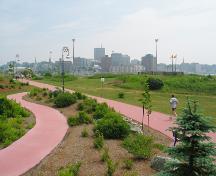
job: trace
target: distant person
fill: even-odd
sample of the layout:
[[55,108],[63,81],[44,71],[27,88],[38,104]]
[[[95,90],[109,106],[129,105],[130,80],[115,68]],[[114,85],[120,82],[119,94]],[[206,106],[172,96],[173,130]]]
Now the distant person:
[[[178,102],[177,98],[173,95],[172,95],[170,100],[170,104],[172,112],[172,114],[175,118],[177,115],[176,110],[178,103]],[[172,118],[171,116],[170,118]]]

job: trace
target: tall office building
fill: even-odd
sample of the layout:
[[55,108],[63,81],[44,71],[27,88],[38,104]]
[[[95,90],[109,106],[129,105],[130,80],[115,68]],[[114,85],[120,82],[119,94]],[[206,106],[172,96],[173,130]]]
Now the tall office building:
[[121,53],[112,53],[111,56],[112,66],[125,66],[130,65],[130,56],[126,55],[122,55]]
[[105,57],[105,48],[101,48],[103,47],[99,48],[94,48],[94,59],[98,61],[101,61],[102,58]]
[[156,68],[156,59],[152,54],[149,54],[145,55],[145,56],[141,58],[141,64],[145,67],[145,71],[149,72],[150,71],[155,71],[156,70],[155,66]]

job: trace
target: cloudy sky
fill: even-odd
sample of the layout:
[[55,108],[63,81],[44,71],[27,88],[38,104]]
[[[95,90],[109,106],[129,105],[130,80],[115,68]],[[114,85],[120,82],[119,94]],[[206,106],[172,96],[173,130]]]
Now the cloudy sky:
[[159,38],[158,49],[158,62],[162,63],[170,63],[170,55],[175,52],[178,56],[178,63],[181,63],[184,57],[186,62],[195,62],[211,64],[216,64],[216,0],[60,0],[0,0],[0,64],[7,62],[19,54],[22,61],[33,61],[35,56],[38,60],[46,60],[49,56],[49,51],[53,51],[53,58],[59,58],[61,55],[61,50],[62,46],[68,46],[72,49],[72,38],[76,38],[76,46],[75,55],[89,58],[93,58],[93,48],[98,47],[102,44],[106,49],[106,53],[110,54],[114,51],[130,55],[133,58],[139,59],[144,55],[150,53],[155,53],[155,38]]

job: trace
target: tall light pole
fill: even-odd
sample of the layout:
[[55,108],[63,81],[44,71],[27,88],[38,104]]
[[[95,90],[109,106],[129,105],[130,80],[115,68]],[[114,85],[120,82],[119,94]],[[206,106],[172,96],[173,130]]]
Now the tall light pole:
[[61,60],[62,64],[62,90],[64,94],[64,73],[65,75],[64,70],[64,55],[69,56],[69,48],[65,46],[62,48],[62,56]]
[[14,74],[14,78],[16,78],[17,66],[17,62],[20,61],[19,56],[20,58],[19,54],[16,54],[14,64],[14,69],[13,67],[14,71],[13,69]]
[[75,58],[74,53],[74,47],[75,39],[72,39],[73,45],[73,64],[74,62],[74,56]]
[[159,40],[160,39],[155,39],[156,49],[156,61],[155,65],[156,63],[155,68],[156,73],[157,71],[157,62],[158,56],[157,49],[158,51],[157,44]]
[[49,51],[49,67],[48,67],[50,74],[52,69],[51,66],[52,68],[51,63],[52,55],[52,51]]

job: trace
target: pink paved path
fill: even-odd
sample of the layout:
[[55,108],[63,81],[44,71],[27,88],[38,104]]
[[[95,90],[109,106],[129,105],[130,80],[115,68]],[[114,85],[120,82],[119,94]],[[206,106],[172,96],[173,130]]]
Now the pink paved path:
[[34,127],[26,134],[21,138],[6,148],[1,150],[0,151],[0,176],[16,176],[20,175],[24,173],[36,165],[46,156],[61,142],[65,135],[67,131],[68,127],[66,119],[60,112],[54,109],[49,107],[28,102],[21,98],[27,93],[20,93],[18,94],[8,96],[9,99],[14,99],[18,102],[24,107],[30,110],[34,114],[36,119],[36,123]]
[[[105,99],[100,97],[90,96],[92,97],[96,99],[97,99],[98,102],[106,102],[109,106],[114,108],[117,112],[119,112],[125,116],[134,120],[140,123],[142,122],[142,108],[137,106],[131,105],[124,103],[112,100]],[[151,128],[160,132],[171,138],[173,138],[171,132],[167,130],[169,127],[173,126],[173,121],[169,120],[169,115],[164,114],[159,112],[152,112],[151,116],[150,117],[150,126]],[[28,80],[29,83],[34,86],[42,88],[47,88],[51,90],[53,90],[57,87],[56,86],[51,85]],[[209,135],[212,139],[215,143],[216,141],[216,133],[209,133]],[[144,124],[146,125],[148,124],[147,119],[146,117],[144,120]],[[73,90],[65,89],[68,91],[72,91]],[[25,80],[22,81],[26,82]]]

